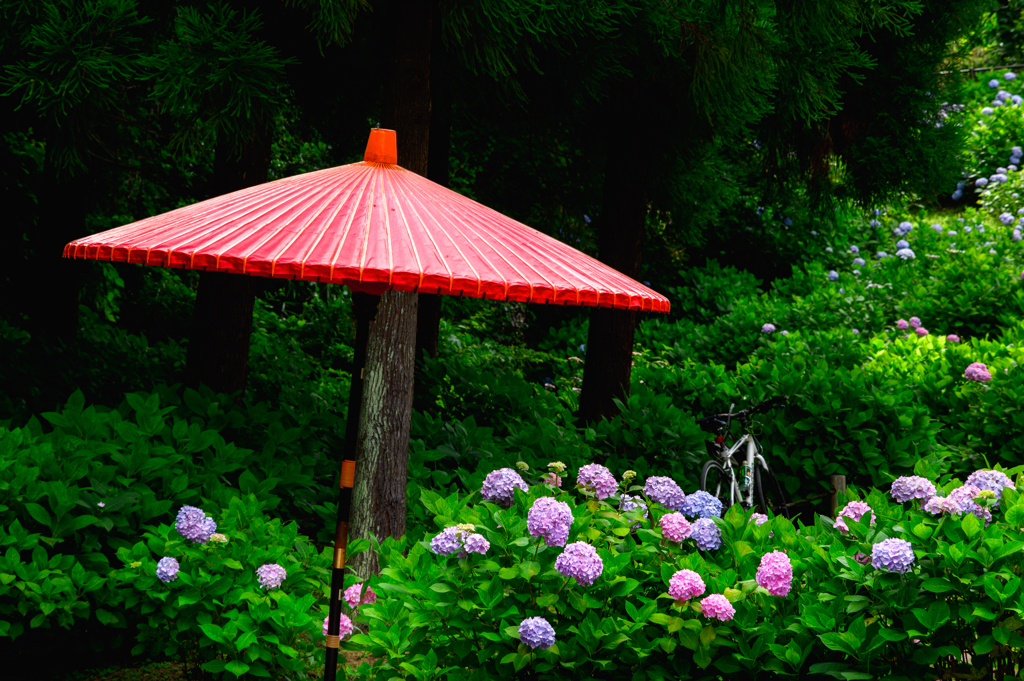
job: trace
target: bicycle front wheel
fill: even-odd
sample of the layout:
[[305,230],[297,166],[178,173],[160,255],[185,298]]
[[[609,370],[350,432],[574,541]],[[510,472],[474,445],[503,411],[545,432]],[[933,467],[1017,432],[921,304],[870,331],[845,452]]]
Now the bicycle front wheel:
[[773,514],[791,518],[791,513],[780,485],[775,475],[770,468],[762,469],[759,465],[754,465],[754,481],[756,497],[762,513],[767,514],[770,510]]
[[700,479],[700,489],[719,499],[722,504],[724,510],[740,499],[732,499],[731,494],[733,483],[731,472],[722,464],[716,461],[709,461],[704,464]]

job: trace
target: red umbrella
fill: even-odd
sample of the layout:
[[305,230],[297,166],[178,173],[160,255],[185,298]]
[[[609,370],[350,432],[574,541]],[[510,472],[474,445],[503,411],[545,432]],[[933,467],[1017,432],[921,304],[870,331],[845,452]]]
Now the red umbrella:
[[364,161],[258,185],[74,241],[66,246],[64,256],[345,284],[358,291],[378,294],[387,289],[531,302],[584,305],[668,312],[668,299],[572,247],[396,165],[394,131],[374,130],[371,134]]
[[[363,162],[287,178],[255,186],[70,242],[63,256],[344,284],[357,292],[377,295],[389,289],[518,301],[610,307],[668,313],[669,301],[663,296],[569,246],[398,166],[395,131],[375,129],[371,132]],[[341,476],[337,535],[332,577],[325,677],[333,680],[339,643],[338,629],[359,410],[362,394],[361,368],[365,358],[369,324],[375,313],[376,301],[357,298],[356,364],[353,375]]]

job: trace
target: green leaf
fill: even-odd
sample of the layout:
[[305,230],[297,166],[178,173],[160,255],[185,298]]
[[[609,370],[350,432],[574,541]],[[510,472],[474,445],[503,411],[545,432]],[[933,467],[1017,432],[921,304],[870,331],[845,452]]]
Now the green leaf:
[[38,522],[48,528],[52,526],[52,520],[47,510],[39,504],[35,503],[26,503],[25,508],[28,512],[30,516]]
[[231,558],[224,560],[224,565],[229,568],[234,569],[243,569],[243,566],[238,560]]
[[508,580],[513,579],[519,576],[519,571],[514,568],[506,567],[502,568],[498,571],[498,575],[501,579]]
[[239,677],[249,671],[249,665],[236,660],[232,660],[224,664],[224,669],[232,673],[237,677]]
[[716,638],[716,634],[715,630],[713,626],[708,625],[703,628],[700,632],[699,639],[702,644],[710,644]]
[[240,651],[246,648],[257,640],[257,633],[252,630],[248,630],[235,640],[235,648]]
[[210,623],[208,624],[200,624],[199,627],[202,632],[209,638],[220,643],[227,643],[229,642],[222,628],[215,624]]
[[940,594],[955,590],[946,578],[929,578],[922,581],[922,587],[929,592]]
[[981,531],[982,527],[981,521],[972,514],[965,514],[961,522],[961,528],[969,539],[973,538]]

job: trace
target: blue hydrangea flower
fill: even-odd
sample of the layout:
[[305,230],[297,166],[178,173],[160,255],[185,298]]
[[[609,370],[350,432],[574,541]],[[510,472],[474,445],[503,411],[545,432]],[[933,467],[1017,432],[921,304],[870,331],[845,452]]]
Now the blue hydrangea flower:
[[991,115],[994,113],[994,109],[990,107],[984,107],[980,112],[984,115]]
[[904,221],[899,224],[898,228],[905,234],[911,231],[915,225],[908,221]]
[[582,586],[590,586],[603,573],[603,562],[593,546],[584,542],[574,542],[566,546],[561,554],[556,558],[554,566],[556,571],[566,577],[572,577]]
[[206,544],[210,537],[216,530],[217,526],[215,521],[206,515],[202,509],[191,506],[184,506],[179,511],[176,518],[175,527],[178,533],[183,537],[197,543]]
[[987,185],[989,181],[986,178],[982,177],[983,178],[979,178],[975,181],[975,185],[979,187],[983,187]]
[[691,517],[695,516],[701,518],[721,517],[723,506],[721,500],[702,490],[694,492],[687,496],[679,510],[683,514]]
[[966,480],[965,485],[972,485],[982,490],[989,490],[994,492],[996,496],[996,503],[994,507],[998,509],[1002,493],[1004,487],[1014,488],[1015,486],[1011,479],[1003,472],[989,469],[981,469],[972,473]]
[[761,333],[764,334],[770,334],[776,332],[776,326],[770,323],[766,323],[762,326]]
[[872,566],[877,569],[881,569],[902,574],[910,570],[914,562],[915,558],[912,546],[908,541],[896,538],[889,538],[873,545],[872,550]]
[[156,575],[162,582],[167,583],[171,582],[177,579],[179,568],[179,564],[177,560],[171,557],[163,557],[157,564],[156,571]]
[[909,248],[903,248],[896,251],[896,256],[904,260],[915,259],[915,255],[914,251]]
[[1010,225],[1015,219],[1013,215],[1007,212],[1002,212],[997,218],[1005,225]]
[[890,257],[889,254],[884,251],[878,251],[876,254],[876,258],[879,259]]
[[1020,157],[1024,156],[1024,149],[1020,146],[1015,146],[1011,148],[1011,154],[1016,157]]
[[881,225],[880,221],[874,219],[869,222],[870,227],[878,227]]
[[988,86],[993,89],[997,87],[999,87],[1000,82],[996,79],[992,79],[988,82]]
[[855,254],[859,253],[859,247],[855,245],[851,245],[849,249],[851,253]]
[[520,641],[526,645],[533,649],[546,649],[552,646],[555,642],[555,633],[551,624],[544,617],[534,617],[524,619],[520,624],[518,630]]
[[1016,79],[1017,75],[1013,72],[1009,71],[1004,74],[1003,78],[1008,81],[1012,81],[1012,80]]
[[[627,494],[623,494],[620,499],[620,511],[627,512],[636,509],[643,509],[643,516],[646,520],[649,516],[649,511],[647,506],[640,497]],[[636,522],[631,526],[634,530],[641,526],[641,522]]]
[[860,267],[865,265],[865,260],[862,258],[858,257],[853,260],[852,263],[855,266]]
[[931,225],[931,228],[937,232],[940,233],[944,230],[941,224],[936,223]]
[[722,546],[721,531],[711,518],[700,518],[693,523],[691,527],[691,537],[699,548],[706,551],[717,550]]
[[837,281],[839,278],[839,273],[834,270],[833,270],[828,273],[828,279],[831,281]]
[[958,189],[951,194],[951,198],[955,201],[960,199],[961,197],[962,199],[963,194],[962,190]]
[[677,510],[681,507],[685,500],[686,496],[680,487],[672,478],[663,476],[654,476],[647,478],[643,491],[650,499],[673,511]]
[[900,239],[896,244],[896,248],[899,249],[909,248],[910,244],[906,240]]

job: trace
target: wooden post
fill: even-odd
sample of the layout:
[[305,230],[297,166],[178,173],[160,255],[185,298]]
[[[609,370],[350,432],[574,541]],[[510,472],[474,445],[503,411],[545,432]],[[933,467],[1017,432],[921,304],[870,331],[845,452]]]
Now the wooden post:
[[830,504],[831,517],[835,518],[839,503],[839,492],[846,493],[846,480],[845,475],[831,475],[830,479],[832,490],[832,494]]

